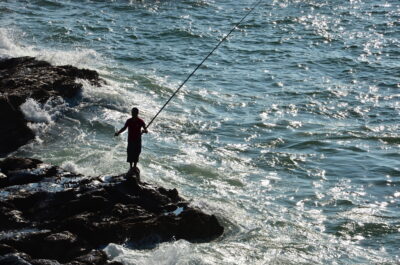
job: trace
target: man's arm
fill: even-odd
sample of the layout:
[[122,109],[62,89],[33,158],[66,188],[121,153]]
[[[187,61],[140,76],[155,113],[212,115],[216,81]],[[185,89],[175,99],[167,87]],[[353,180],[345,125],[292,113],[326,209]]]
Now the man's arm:
[[119,131],[114,134],[114,136],[117,136],[121,133],[125,131],[127,127],[127,123],[125,123],[124,127],[119,130]]
[[148,131],[145,123],[143,122],[142,128],[143,127],[142,133],[148,133]]

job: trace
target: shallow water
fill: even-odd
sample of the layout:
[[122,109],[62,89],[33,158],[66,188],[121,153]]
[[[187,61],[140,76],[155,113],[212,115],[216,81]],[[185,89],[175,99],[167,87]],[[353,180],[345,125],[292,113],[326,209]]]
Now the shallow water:
[[[400,264],[400,100],[400,4],[396,1],[314,0],[280,0],[263,2],[202,67],[151,126],[149,134],[144,136],[140,166],[144,180],[177,189],[195,205],[218,216],[227,231],[221,239],[205,244],[193,244],[183,241],[159,244],[155,249],[133,250],[126,246],[111,244],[105,248],[110,257],[129,264]],[[35,56],[59,65],[66,64],[97,70],[109,85],[98,88],[85,83],[81,99],[68,102],[55,99],[42,106],[30,101],[25,103],[26,114],[37,134],[36,141],[20,149],[15,155],[36,157],[80,173],[92,175],[122,174],[127,168],[125,160],[126,134],[114,139],[113,134],[128,119],[130,107],[139,106],[142,117],[148,122],[190,72],[245,13],[254,2],[192,0],[178,1],[65,1],[30,0],[0,2],[0,56]]]

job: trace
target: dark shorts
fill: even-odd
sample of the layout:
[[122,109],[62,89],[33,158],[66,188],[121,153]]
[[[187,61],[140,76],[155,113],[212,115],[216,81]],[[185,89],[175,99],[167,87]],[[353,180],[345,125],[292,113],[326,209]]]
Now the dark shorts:
[[141,152],[141,139],[140,139],[133,142],[128,142],[127,151],[127,162],[136,162],[136,164],[139,160],[139,156]]

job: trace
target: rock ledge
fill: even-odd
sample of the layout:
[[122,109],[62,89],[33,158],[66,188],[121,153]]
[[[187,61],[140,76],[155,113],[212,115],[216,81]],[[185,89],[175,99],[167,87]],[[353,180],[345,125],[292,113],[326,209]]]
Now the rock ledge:
[[157,187],[139,180],[136,172],[129,172],[125,175],[111,176],[87,177],[69,172],[36,159],[11,157],[0,162],[0,224],[0,264],[110,264],[104,252],[99,249],[110,243],[122,244],[128,242],[133,246],[151,245],[164,241],[184,239],[193,242],[203,242],[212,240],[223,234],[223,229],[215,216],[206,214],[190,206],[187,201],[180,197],[176,189],[168,189]]
[[52,97],[72,98],[79,94],[82,89],[82,84],[76,82],[77,79],[83,79],[87,80],[93,85],[99,86],[105,82],[101,79],[96,71],[85,69],[79,69],[70,65],[58,66],[54,66],[47,62],[38,60],[32,57],[20,57],[18,58],[0,58],[0,156],[4,155],[17,149],[34,138],[34,134],[29,128],[20,107],[28,98],[32,98],[40,103],[44,103]]

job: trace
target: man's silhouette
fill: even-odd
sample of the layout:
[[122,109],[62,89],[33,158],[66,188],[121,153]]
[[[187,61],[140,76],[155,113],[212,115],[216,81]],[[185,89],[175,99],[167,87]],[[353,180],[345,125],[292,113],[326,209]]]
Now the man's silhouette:
[[130,169],[132,169],[132,163],[134,164],[133,168],[137,169],[137,164],[139,160],[139,156],[141,152],[141,137],[142,133],[148,133],[146,126],[143,120],[138,117],[139,112],[138,108],[133,107],[131,111],[132,118],[128,119],[125,124],[123,128],[116,132],[114,136],[117,136],[128,128],[128,137],[127,156],[127,160],[130,164]]

